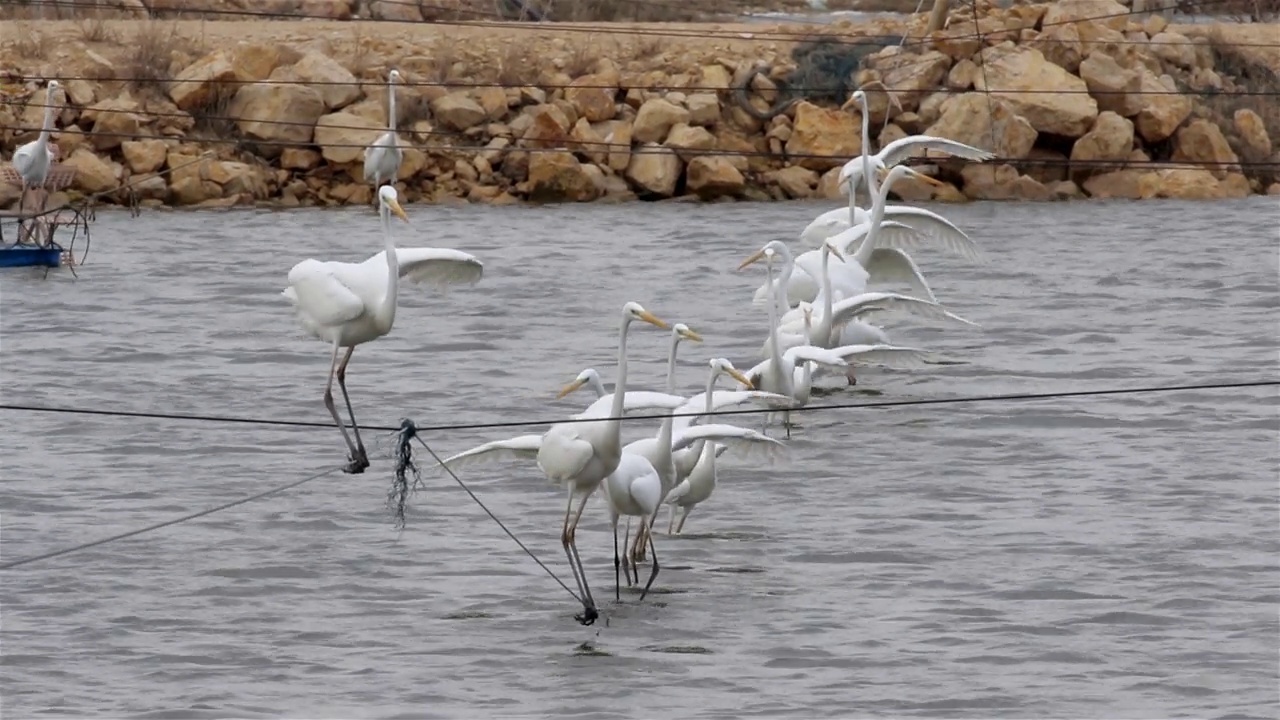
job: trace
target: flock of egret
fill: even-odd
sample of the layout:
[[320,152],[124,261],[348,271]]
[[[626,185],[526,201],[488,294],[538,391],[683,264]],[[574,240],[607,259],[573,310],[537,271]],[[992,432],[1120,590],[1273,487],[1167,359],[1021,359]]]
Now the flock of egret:
[[[639,597],[642,601],[660,571],[651,529],[663,503],[671,507],[668,534],[680,532],[690,511],[711,496],[717,481],[716,458],[728,450],[775,459],[786,445],[765,433],[777,413],[790,435],[789,411],[807,403],[815,373],[832,368],[845,374],[851,384],[855,364],[910,369],[928,362],[928,351],[892,344],[883,328],[866,322],[869,316],[894,311],[973,326],[941,306],[904,246],[930,239],[973,259],[977,250],[965,233],[941,216],[920,208],[887,205],[889,189],[908,174],[930,184],[938,182],[898,163],[927,149],[982,162],[992,156],[985,151],[941,138],[914,135],[849,161],[839,174],[849,205],[818,216],[799,236],[814,248],[795,256],[783,241],[770,241],[740,264],[739,271],[763,259],[767,280],[755,293],[755,304],[766,306],[770,330],[761,350],[763,361],[743,373],[725,358],[711,358],[705,391],[689,398],[677,393],[674,375],[678,346],[702,338],[682,322],[670,325],[634,301],[626,303],[621,312],[615,385],[609,393],[594,368],[583,370],[557,397],[588,387],[597,395],[589,407],[546,431],[486,443],[444,459],[442,470],[450,472],[469,465],[506,459],[533,460],[545,476],[567,494],[561,541],[585,604],[595,608],[576,543],[576,529],[591,495],[603,488],[614,536],[615,595],[620,601],[621,573],[629,586],[639,583],[639,563],[651,555],[651,570]],[[304,330],[333,347],[324,402],[350,450],[346,472],[361,473],[369,464],[345,386],[345,371],[355,346],[388,334],[395,320],[399,279],[446,286],[480,281],[484,265],[474,256],[454,249],[394,247],[390,216],[409,222],[393,186],[380,186],[377,195],[386,248],[362,263],[302,261],[291,269],[284,295],[292,304]],[[671,331],[666,392],[629,390],[627,337],[635,321]],[[667,411],[655,434],[623,446],[620,423],[627,411]],[[723,423],[701,422],[708,414],[744,404],[765,410],[764,431]],[[332,386],[336,377],[351,423],[350,436],[333,402]],[[911,295],[867,290],[869,282],[910,284]],[[865,94],[858,90],[850,100],[862,106],[864,147],[870,148]],[[856,192],[864,182],[872,202],[870,209],[856,207]],[[717,390],[717,382],[727,375],[744,389]],[[380,138],[367,154],[376,159],[389,152]],[[623,516],[629,518],[620,553],[617,530]],[[389,176],[376,167],[366,172],[376,181]],[[630,518],[640,520],[632,540]]]

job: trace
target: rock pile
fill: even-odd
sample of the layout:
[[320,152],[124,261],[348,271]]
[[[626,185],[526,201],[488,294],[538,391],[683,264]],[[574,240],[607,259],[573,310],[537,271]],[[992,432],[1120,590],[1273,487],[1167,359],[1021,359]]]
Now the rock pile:
[[[1157,15],[1136,23],[1114,0],[1065,0],[984,12],[976,24],[958,15],[928,42],[915,41],[870,55],[854,84],[868,88],[873,142],[880,146],[912,133],[937,135],[991,150],[998,159],[981,165],[933,158],[942,188],[904,182],[898,194],[909,200],[1238,197],[1254,192],[1279,193],[1276,109],[1248,105],[1239,79],[1217,67],[1211,41],[1186,36]],[[836,198],[838,166],[863,150],[858,112],[800,99],[769,120],[758,119],[778,98],[775,79],[795,70],[782,63],[761,75],[751,58],[711,57],[679,70],[626,71],[606,56],[577,77],[556,70],[537,85],[456,88],[414,83],[414,57],[397,63],[408,84],[398,89],[398,130],[405,147],[398,185],[410,201],[547,202],[672,198],[715,199]],[[363,148],[386,128],[386,86],[307,46],[243,43],[191,61],[170,81],[151,89],[68,79],[58,141],[80,193],[116,193],[107,199],[204,206],[264,202],[288,206],[369,203],[374,189],[362,181]],[[26,128],[0,135],[5,152],[34,137],[45,103],[44,90],[34,90],[24,105],[0,104],[0,127]],[[732,89],[749,79],[745,94]],[[742,96],[759,112],[744,110]]]

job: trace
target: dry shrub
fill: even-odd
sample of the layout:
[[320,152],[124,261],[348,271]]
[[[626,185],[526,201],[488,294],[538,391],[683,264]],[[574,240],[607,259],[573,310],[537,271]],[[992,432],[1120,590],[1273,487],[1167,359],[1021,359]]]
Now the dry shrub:
[[34,30],[30,32],[19,32],[14,42],[14,48],[20,57],[33,60],[46,60],[51,55],[56,43],[53,37],[38,30]]
[[585,42],[574,45],[568,56],[564,58],[563,72],[573,78],[577,78],[590,73],[594,71],[605,54],[604,48],[594,37],[588,37]]
[[728,0],[713,0],[709,2],[693,4],[679,0],[542,0],[540,10],[551,19],[558,21],[597,22],[685,22],[699,20],[707,20],[724,15],[729,5]]
[[81,39],[87,43],[112,43],[120,41],[119,34],[98,13],[92,17],[84,20],[80,23],[80,31]]
[[495,81],[506,86],[536,86],[541,80],[541,64],[536,61],[536,54],[528,42],[512,40],[503,45],[503,49],[496,62],[497,70]]
[[168,26],[161,22],[153,20],[139,23],[121,66],[131,85],[140,90],[156,90],[162,92],[170,75],[170,68],[174,54],[192,44],[178,35],[176,25]]

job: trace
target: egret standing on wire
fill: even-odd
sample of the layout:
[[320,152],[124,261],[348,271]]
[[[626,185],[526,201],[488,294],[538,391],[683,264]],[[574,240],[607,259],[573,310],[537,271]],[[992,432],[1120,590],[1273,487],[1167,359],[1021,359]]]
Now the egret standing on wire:
[[364,179],[373,183],[375,192],[385,181],[393,185],[397,178],[403,155],[396,129],[397,116],[395,97],[395,84],[401,77],[397,70],[393,69],[388,74],[387,90],[388,98],[387,131],[382,134],[370,145],[366,148],[364,155]]
[[[325,405],[342,433],[350,452],[346,473],[359,473],[369,466],[345,385],[345,372],[355,347],[389,334],[396,316],[399,279],[403,277],[415,282],[427,282],[438,287],[461,283],[473,284],[481,279],[483,264],[471,254],[447,248],[396,248],[391,233],[390,218],[393,213],[407,223],[408,219],[400,205],[395,187],[387,186],[378,191],[385,250],[360,263],[353,263],[307,259],[294,266],[288,274],[289,286],[282,293],[293,305],[300,324],[309,334],[332,345],[333,355],[324,397]],[[336,410],[331,391],[335,376],[344,398],[355,439],[353,443]],[[339,363],[339,353],[344,347],[347,351]]]

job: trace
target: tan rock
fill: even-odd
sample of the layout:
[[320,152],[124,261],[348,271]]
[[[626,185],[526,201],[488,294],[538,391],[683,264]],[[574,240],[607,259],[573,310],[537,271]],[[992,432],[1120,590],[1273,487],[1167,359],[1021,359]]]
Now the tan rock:
[[1141,76],[1142,108],[1136,116],[1135,123],[1143,139],[1150,143],[1163,141],[1172,135],[1191,113],[1193,106],[1191,97],[1178,91],[1175,81],[1167,75],[1158,78],[1148,70],[1144,68],[1139,71]]
[[141,174],[154,172],[163,166],[167,158],[168,148],[165,142],[161,140],[141,140],[137,141],[125,141],[121,143],[122,154],[132,173]]
[[[939,88],[947,77],[952,61],[948,55],[934,50],[928,50],[922,53],[909,52],[894,45],[877,54],[873,62],[874,69],[878,71],[885,86],[891,89],[902,111],[915,111],[924,95]],[[871,112],[874,122],[877,113]]]
[[505,117],[510,107],[510,99],[507,93],[502,87],[492,87],[473,88],[472,97],[479,106],[484,110],[488,121],[498,121]]
[[[559,106],[552,104],[531,107],[522,118],[528,118],[528,124],[521,134],[521,141],[525,146],[541,148],[566,147],[572,122]],[[513,130],[517,129],[514,122]]]
[[1010,103],[983,93],[967,93],[954,97],[943,105],[944,111],[938,121],[927,129],[924,134],[954,140],[990,151],[1000,158],[1018,159],[1026,157],[1034,145],[1038,133],[1025,118],[1015,114]]
[[370,17],[376,20],[419,23],[425,19],[418,3],[401,0],[368,0],[366,6]]
[[1137,115],[1143,106],[1142,87],[1142,79],[1139,72],[1122,66],[1112,56],[1099,52],[1095,52],[1080,63],[1079,72],[1089,91],[1094,97],[1100,110],[1110,111],[1128,118]]
[[366,118],[344,112],[338,112],[323,116],[316,121],[314,133],[314,143],[320,147],[323,158],[332,163],[341,164],[352,163],[363,158],[365,148],[373,142],[386,129]]
[[1196,55],[1194,47],[1190,39],[1180,33],[1169,31],[1164,31],[1150,38],[1150,50],[1159,58],[1166,63],[1184,69],[1193,69],[1196,65]]
[[1125,169],[1093,176],[1084,181],[1083,188],[1090,197],[1102,199],[1141,199],[1154,197],[1155,191],[1154,185],[1155,173],[1133,169]]
[[77,106],[86,107],[94,103],[96,99],[96,93],[95,86],[86,80],[80,79],[69,79],[62,85],[69,102]]
[[720,64],[710,64],[702,67],[701,72],[701,79],[699,87],[718,90],[727,90],[732,87],[733,76],[729,69]]
[[1076,141],[1072,148],[1070,159],[1073,163],[1079,163],[1083,170],[1097,170],[1104,167],[1106,163],[1124,161],[1133,149],[1134,133],[1134,123],[1111,111],[1104,111],[1099,115],[1090,131]]
[[329,110],[338,110],[360,99],[364,95],[356,77],[338,62],[325,55],[312,51],[304,54],[300,60],[292,66],[292,70],[297,79],[301,82],[315,87]]
[[617,76],[608,74],[588,74],[573,80],[565,90],[565,99],[572,104],[578,116],[583,117],[593,123],[611,119],[616,115]]
[[1026,162],[1022,165],[1023,173],[1049,187],[1051,184],[1067,179],[1069,157],[1058,151],[1046,148],[1037,148],[1033,147],[1026,157]]
[[168,95],[181,110],[190,111],[210,106],[221,96],[226,83],[236,79],[235,69],[228,54],[220,50],[204,56],[178,73],[168,87]]
[[1085,198],[1084,193],[1078,185],[1070,180],[1061,180],[1046,184],[1052,199],[1057,200],[1072,200]]
[[1235,111],[1233,118],[1233,126],[1240,141],[1242,154],[1253,161],[1259,161],[1266,158],[1272,151],[1272,142],[1268,134],[1265,124],[1260,116],[1251,109],[1242,108]]
[[686,185],[688,190],[703,199],[740,195],[745,188],[745,179],[740,171],[724,157],[716,156],[699,156],[689,161],[686,170]]
[[309,148],[296,148],[290,147],[283,149],[280,159],[280,164],[282,168],[294,170],[310,170],[321,164],[321,153]]
[[819,175],[815,171],[799,166],[792,165],[766,174],[766,180],[778,186],[787,197],[794,199],[804,199],[812,196],[814,188],[819,181]]
[[688,162],[694,157],[715,149],[716,139],[709,131],[702,127],[696,127],[681,123],[672,127],[667,136],[665,145],[675,150],[682,160]]
[[211,199],[221,198],[222,188],[217,183],[207,180],[203,180],[196,176],[188,176],[172,181],[169,188],[171,201],[175,204],[181,206],[197,205]]
[[246,199],[264,199],[267,195],[267,186],[255,167],[246,163],[225,161],[211,163],[209,167],[209,179],[221,185],[223,197],[242,196]]
[[983,43],[974,32],[972,24],[957,23],[955,27],[935,32],[931,37],[934,48],[956,60],[966,59],[971,57],[983,48]]
[[625,171],[625,176],[639,193],[662,197],[673,196],[681,175],[681,160],[675,152],[656,143],[650,142],[644,144],[631,154],[630,162]]
[[116,189],[120,186],[121,169],[119,165],[99,157],[87,148],[79,148],[63,161],[63,165],[75,170],[75,177],[71,186],[88,194],[106,193]]
[[849,159],[861,153],[861,118],[857,113],[822,107],[802,100],[796,106],[791,136],[786,145],[786,152],[796,164],[812,170],[823,171],[831,167],[842,165]]
[[963,192],[969,198],[983,200],[1026,200],[1041,201],[1050,199],[1051,195],[1047,188],[1030,177],[1019,175],[1016,169],[1006,164],[998,165],[973,163],[965,166],[961,172],[964,183]]
[[1156,197],[1189,200],[1220,199],[1226,196],[1224,191],[1217,179],[1207,169],[1173,168],[1156,171],[1159,182]]
[[1280,182],[1275,182],[1268,186],[1265,193],[1269,196],[1280,196]]
[[981,91],[990,91],[991,95],[1009,101],[1017,114],[1026,118],[1037,131],[1073,138],[1079,137],[1089,130],[1098,113],[1097,103],[1089,95],[1084,81],[1045,59],[1044,55],[1032,48],[1009,46],[996,46],[983,51],[981,58],[985,68],[975,79],[975,88]]
[[243,82],[259,82],[270,78],[282,64],[286,65],[300,59],[300,54],[290,46],[272,43],[242,43],[232,50],[232,61],[237,81]]
[[654,98],[644,102],[637,112],[632,128],[632,136],[637,142],[648,143],[662,143],[672,127],[679,123],[688,123],[691,117],[690,111],[663,98]]
[[1171,159],[1175,162],[1190,163],[1204,165],[1218,179],[1224,178],[1233,170],[1239,172],[1238,158],[1217,125],[1207,120],[1199,119],[1192,122],[1178,130],[1174,140],[1174,149]]
[[324,114],[326,107],[320,94],[312,88],[292,83],[267,85],[258,83],[242,87],[233,98],[228,109],[228,115],[237,118],[237,127],[247,139],[265,141],[259,148],[259,153],[268,158],[277,157],[281,151],[280,143],[308,144],[312,141],[315,122]]
[[397,180],[404,181],[410,180],[417,176],[427,166],[427,155],[422,151],[413,147],[404,147],[402,150],[402,161],[397,176]]
[[431,109],[434,117],[439,124],[457,131],[465,131],[485,121],[488,117],[488,112],[466,93],[462,92],[454,92],[442,96],[430,103]]
[[979,68],[972,60],[965,58],[955,63],[949,72],[947,78],[947,88],[956,91],[967,91],[972,89],[976,77],[979,72]]
[[109,98],[98,103],[91,108],[93,120],[93,135],[91,139],[93,146],[99,150],[109,150],[119,147],[123,141],[137,136],[144,119],[137,113],[141,109],[131,97],[125,96]]
[[702,92],[689,95],[685,102],[685,107],[690,112],[689,125],[708,127],[714,125],[719,121],[721,114],[721,108],[719,99],[715,94]]
[[1028,45],[1040,51],[1047,60],[1060,66],[1069,73],[1078,74],[1079,67],[1084,55],[1084,47],[1075,24],[1051,25]]
[[1169,24],[1168,20],[1160,14],[1152,14],[1147,16],[1143,22],[1143,31],[1150,37],[1154,37],[1164,30]]
[[603,147],[607,150],[606,165],[616,173],[625,171],[630,162],[632,138],[631,131],[631,122],[614,120],[608,124],[602,135]]
[[1050,4],[1042,18],[1042,26],[1047,28],[1055,25],[1095,23],[1119,31],[1124,31],[1132,15],[1127,7],[1114,0],[1060,0]]
[[529,160],[528,183],[528,198],[536,202],[584,202],[597,199],[603,193],[603,188],[587,169],[595,166],[584,166],[569,151],[561,152],[543,152],[533,153]]

